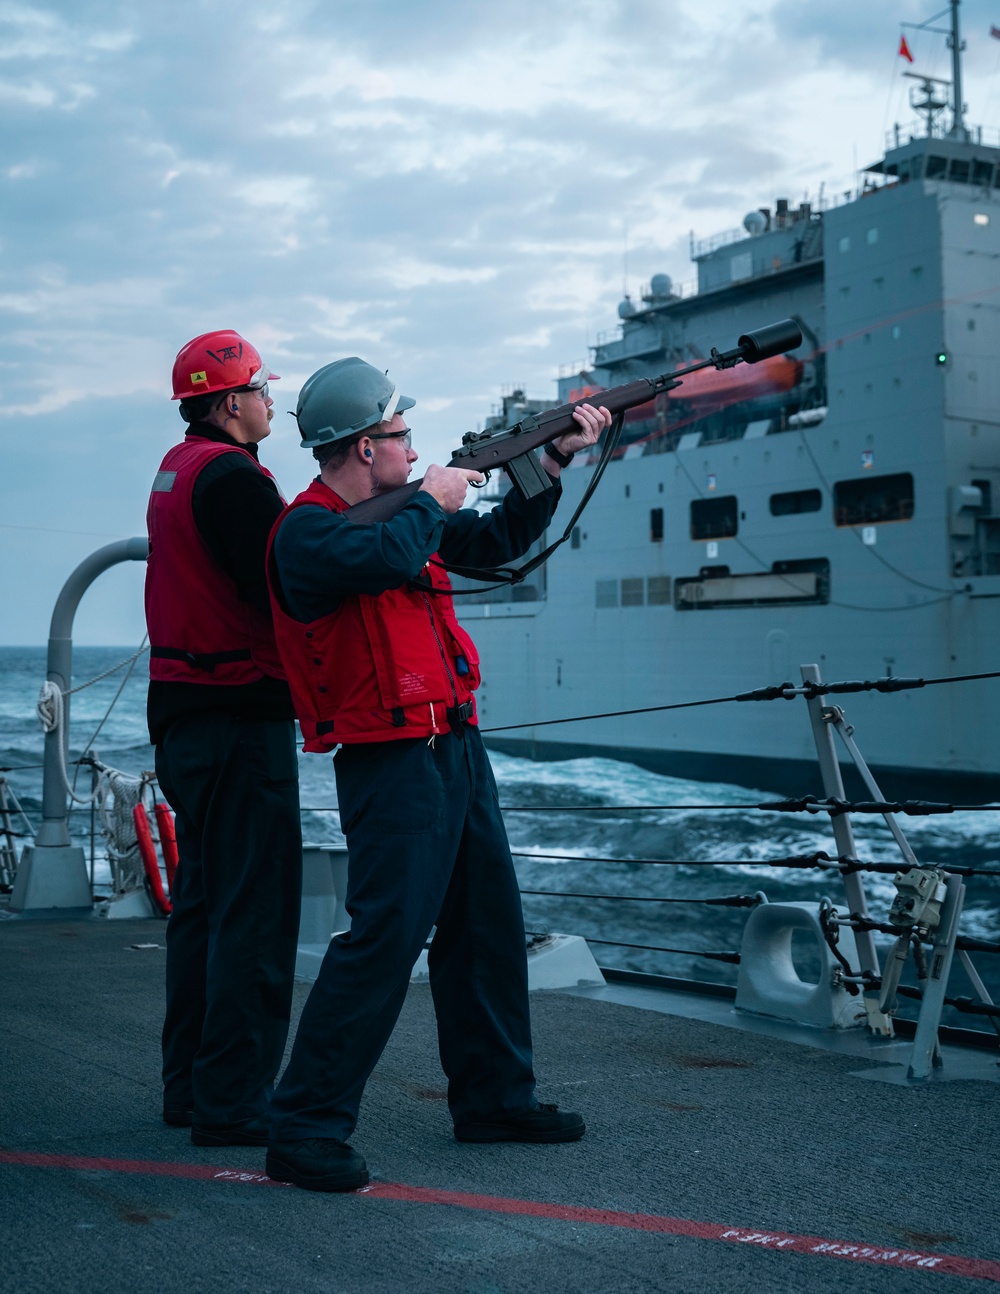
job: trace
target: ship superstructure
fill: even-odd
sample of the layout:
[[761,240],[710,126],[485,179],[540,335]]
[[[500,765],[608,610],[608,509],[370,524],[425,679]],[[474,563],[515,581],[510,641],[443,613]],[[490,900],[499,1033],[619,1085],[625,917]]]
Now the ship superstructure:
[[[796,353],[732,372],[706,370],[628,417],[624,446],[568,543],[530,584],[460,599],[486,663],[481,712],[485,727],[721,695],[797,677],[800,662],[819,662],[826,678],[966,675],[997,667],[1000,606],[1000,147],[946,105],[937,82],[917,76],[918,125],[892,131],[884,155],[865,169],[863,185],[834,203],[764,206],[745,215],[742,228],[692,246],[698,290],[677,292],[667,275],[655,275],[638,302],[622,301],[618,334],[598,339],[590,366],[559,379],[558,403],[689,364],[753,327],[790,315],[807,339]],[[619,756],[664,772],[788,789],[803,782],[810,753],[799,730],[778,712],[747,706],[721,731],[698,709],[495,734],[496,747],[546,758],[590,753]],[[864,739],[883,781],[924,773],[924,790],[962,789],[995,798],[1000,746],[973,687],[914,692]],[[563,475],[569,511],[588,481],[582,464]],[[539,404],[515,392],[496,421],[507,423]]]

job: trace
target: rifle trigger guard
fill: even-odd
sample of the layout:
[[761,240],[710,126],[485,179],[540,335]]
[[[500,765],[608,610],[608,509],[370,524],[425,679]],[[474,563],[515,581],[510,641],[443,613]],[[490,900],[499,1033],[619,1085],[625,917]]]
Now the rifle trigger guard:
[[470,482],[473,488],[480,489],[484,488],[489,482],[491,478],[491,474],[490,469],[483,469],[483,479],[480,483]]

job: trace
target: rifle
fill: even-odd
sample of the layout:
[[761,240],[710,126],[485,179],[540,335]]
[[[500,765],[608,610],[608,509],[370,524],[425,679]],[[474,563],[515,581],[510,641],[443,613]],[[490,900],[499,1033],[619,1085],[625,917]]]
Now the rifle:
[[[743,362],[754,364],[800,346],[803,333],[794,319],[786,319],[740,336],[736,347],[721,353],[713,346],[709,358],[651,379],[640,379],[536,415],[527,416],[508,430],[465,433],[461,447],[452,453],[450,466],[487,472],[502,466],[524,498],[529,498],[550,487],[551,482],[533,451],[578,426],[571,415],[580,404],[606,407],[619,427],[626,411],[649,402],[655,396],[680,386],[682,377],[710,366],[722,371]],[[342,515],[360,524],[385,521],[396,515],[421,488],[422,479],[355,504]],[[613,434],[606,443],[597,477],[616,446],[618,437]]]

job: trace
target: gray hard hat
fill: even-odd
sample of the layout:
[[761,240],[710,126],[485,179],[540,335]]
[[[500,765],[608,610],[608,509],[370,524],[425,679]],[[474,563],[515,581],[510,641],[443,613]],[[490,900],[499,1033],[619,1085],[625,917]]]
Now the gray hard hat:
[[414,406],[415,400],[400,395],[395,385],[385,373],[357,357],[350,357],[328,364],[309,377],[300,392],[295,415],[302,438],[301,445],[309,448],[356,435]]

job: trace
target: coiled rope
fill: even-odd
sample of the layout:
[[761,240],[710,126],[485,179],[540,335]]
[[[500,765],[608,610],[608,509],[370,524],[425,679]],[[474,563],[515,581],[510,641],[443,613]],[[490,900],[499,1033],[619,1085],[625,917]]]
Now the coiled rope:
[[139,778],[113,769],[103,769],[97,788],[101,828],[111,869],[114,892],[120,893],[128,889],[143,888],[143,867],[134,822],[134,808],[143,802],[155,779],[151,773],[143,773]]
[[[88,749],[102,729],[128,681],[135,663],[148,649],[145,637],[141,646],[131,656],[73,688],[63,690],[52,680],[43,681],[36,706],[36,715],[45,734],[62,734],[65,721],[65,698],[82,691],[128,665],[128,671],[106,711],[104,716],[87,744]],[[88,795],[80,796],[75,789],[76,774],[72,785],[68,777],[65,743],[61,738],[55,743],[58,753],[58,766],[65,791],[70,800],[77,805],[86,806],[100,801],[104,793],[99,779]]]

